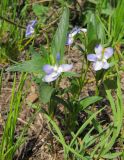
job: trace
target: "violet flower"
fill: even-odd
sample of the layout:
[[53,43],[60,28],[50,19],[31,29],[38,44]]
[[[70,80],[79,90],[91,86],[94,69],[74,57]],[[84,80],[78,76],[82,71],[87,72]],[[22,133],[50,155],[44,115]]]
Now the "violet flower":
[[54,81],[60,76],[62,72],[66,72],[70,71],[73,67],[73,65],[71,64],[64,64],[58,65],[58,63],[60,59],[60,54],[58,53],[56,57],[57,63],[54,65],[47,64],[43,66],[43,70],[46,74],[43,78],[42,80],[45,82],[50,82]]
[[28,26],[27,24],[25,36],[28,37],[30,37],[34,32],[34,28],[37,22],[36,20],[31,20],[30,22],[29,20]]
[[68,35],[67,38],[66,45],[70,45],[69,46],[74,42],[74,36],[81,32],[82,32],[86,33],[87,31],[87,29],[83,28],[75,27],[75,29],[74,27]]
[[93,62],[93,67],[95,71],[97,71],[103,69],[107,69],[111,66],[110,65],[107,61],[113,54],[113,48],[109,47],[107,48],[103,48],[102,45],[97,45],[95,48],[95,53],[97,54],[89,54],[87,55],[87,59],[92,62]]

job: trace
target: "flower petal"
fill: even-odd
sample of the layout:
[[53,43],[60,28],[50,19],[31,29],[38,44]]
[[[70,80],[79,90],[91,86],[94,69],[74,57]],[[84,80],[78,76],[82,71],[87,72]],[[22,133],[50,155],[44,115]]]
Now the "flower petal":
[[76,27],[72,29],[68,35],[66,45],[71,45],[74,41],[74,36],[79,33],[80,33],[81,29],[78,27]]
[[87,58],[89,61],[93,61],[93,62],[97,61],[97,58],[95,54],[89,54],[88,53]]
[[95,48],[95,52],[98,59],[101,59],[102,57],[102,53],[103,49],[102,45],[97,45]]
[[31,20],[29,23],[30,26],[34,27],[37,22],[37,20]]
[[109,59],[113,54],[113,48],[109,47],[105,49],[104,56],[105,59]]
[[63,70],[60,72],[66,72],[70,71],[73,67],[73,64],[62,64],[62,66],[61,64],[59,68]]
[[103,67],[101,68],[105,69],[108,69],[110,66],[108,62],[107,61],[103,63]]
[[26,29],[25,37],[26,36],[27,37],[31,36],[34,32],[34,28],[29,25],[28,25]]
[[50,74],[54,71],[54,67],[48,64],[47,64],[43,66],[43,71],[47,74],[49,75]]
[[48,75],[44,76],[42,80],[45,82],[49,82],[47,83],[54,81],[59,77],[61,73],[55,72],[52,73]]
[[86,28],[82,28],[79,30],[85,33],[87,32],[87,29]]
[[80,28],[78,27],[74,27],[70,33],[70,34],[73,38],[76,34],[80,33]]
[[95,71],[101,70],[103,67],[103,62],[102,61],[98,61],[94,63],[93,62],[93,67]]
[[36,20],[33,20],[29,21],[29,22],[26,28],[26,32],[25,36],[27,37],[31,36],[34,32],[35,23],[36,25],[37,21]]
[[74,39],[72,36],[68,35],[66,43],[66,45],[70,46],[72,43],[73,45]]

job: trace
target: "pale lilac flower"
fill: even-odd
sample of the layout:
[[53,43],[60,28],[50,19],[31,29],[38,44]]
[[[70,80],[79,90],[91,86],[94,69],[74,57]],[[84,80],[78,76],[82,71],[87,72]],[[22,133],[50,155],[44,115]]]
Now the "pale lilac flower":
[[95,48],[95,53],[97,54],[89,54],[87,55],[87,59],[92,62],[93,62],[93,67],[95,71],[97,71],[103,69],[108,69],[110,66],[111,65],[107,62],[107,58],[108,60],[113,54],[113,48],[109,47],[107,48],[103,48],[102,45],[97,45]]
[[42,80],[45,82],[51,82],[55,80],[60,76],[62,72],[67,72],[71,70],[73,66],[72,64],[67,64],[57,65],[57,64],[53,66],[48,64],[47,64],[43,66],[43,70],[46,74],[43,78]]
[[87,31],[87,29],[85,28],[80,28],[80,31],[84,33],[88,32]]
[[25,35],[26,37],[30,37],[34,32],[35,23],[36,25],[37,21],[35,20],[31,20],[28,24],[26,28],[26,32]]
[[81,32],[82,32],[86,33],[87,31],[87,29],[83,28],[75,27],[75,29],[74,27],[68,35],[67,38],[66,45],[70,45],[69,46],[74,42],[74,36]]

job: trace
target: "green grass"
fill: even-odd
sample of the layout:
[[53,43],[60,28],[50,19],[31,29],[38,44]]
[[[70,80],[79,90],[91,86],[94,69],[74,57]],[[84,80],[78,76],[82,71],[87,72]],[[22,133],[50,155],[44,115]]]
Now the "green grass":
[[23,137],[18,143],[18,140],[17,139],[15,143],[15,136],[14,138],[16,126],[20,111],[21,107],[21,101],[23,90],[24,83],[26,78],[26,75],[22,74],[20,78],[20,81],[18,85],[18,89],[16,91],[16,76],[15,74],[13,85],[11,99],[9,110],[9,112],[7,116],[7,120],[5,124],[3,133],[2,140],[0,146],[0,159],[3,160],[12,160],[15,153],[18,148],[22,143],[23,141]]
[[24,28],[23,29],[17,24],[20,23],[20,24],[22,23],[18,21],[22,19],[19,16],[18,18],[17,11],[19,10],[18,6],[18,2],[17,0],[11,1],[5,0],[0,2],[0,47],[0,63],[6,63],[8,61],[8,57],[9,58],[14,60],[15,58],[16,60],[19,55],[19,41],[23,40],[22,39],[22,35]]

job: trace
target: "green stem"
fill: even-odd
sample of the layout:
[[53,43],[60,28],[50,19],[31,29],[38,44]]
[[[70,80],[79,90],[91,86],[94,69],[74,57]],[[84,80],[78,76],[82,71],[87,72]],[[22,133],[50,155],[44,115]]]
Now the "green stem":
[[86,77],[89,66],[87,62],[86,64],[86,68],[83,74],[83,66],[82,69],[80,81],[80,86],[79,95],[80,97],[80,94],[84,86],[84,84]]
[[99,94],[99,90],[97,84],[97,80],[96,83],[96,87],[95,92],[95,96],[98,96]]
[[2,82],[3,73],[3,69],[1,70],[0,79],[0,94],[1,94]]

